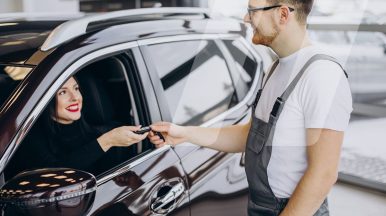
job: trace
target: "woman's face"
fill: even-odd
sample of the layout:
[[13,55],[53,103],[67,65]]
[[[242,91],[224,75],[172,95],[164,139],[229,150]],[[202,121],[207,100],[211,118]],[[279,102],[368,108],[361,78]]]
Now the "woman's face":
[[60,123],[65,124],[70,124],[77,120],[81,117],[82,102],[83,98],[79,90],[79,86],[75,79],[71,77],[60,89],[56,94],[56,117],[54,117],[54,120]]

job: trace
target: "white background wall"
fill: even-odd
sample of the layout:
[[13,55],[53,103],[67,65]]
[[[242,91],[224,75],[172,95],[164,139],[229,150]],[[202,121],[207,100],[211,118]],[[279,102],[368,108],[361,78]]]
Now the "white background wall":
[[242,18],[246,13],[246,9],[248,5],[248,0],[208,0],[208,5],[211,11],[217,13],[224,14],[222,15],[237,17]]
[[21,12],[22,10],[22,0],[0,0],[0,13],[11,12]]
[[23,0],[23,6],[24,12],[78,12],[79,10],[79,0],[48,0],[50,1],[44,0]]
[[37,12],[51,12],[49,13],[56,12],[64,13],[79,12],[79,0],[0,0],[0,13],[19,12],[30,12],[28,13]]

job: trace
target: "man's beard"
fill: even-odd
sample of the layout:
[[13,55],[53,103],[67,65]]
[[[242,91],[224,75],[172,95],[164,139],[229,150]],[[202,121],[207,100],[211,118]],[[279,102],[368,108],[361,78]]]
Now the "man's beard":
[[270,47],[272,43],[277,37],[279,33],[278,29],[275,26],[274,31],[271,35],[265,36],[267,35],[262,35],[261,32],[258,31],[257,28],[255,28],[254,33],[254,35],[252,39],[252,42],[257,45],[262,45]]

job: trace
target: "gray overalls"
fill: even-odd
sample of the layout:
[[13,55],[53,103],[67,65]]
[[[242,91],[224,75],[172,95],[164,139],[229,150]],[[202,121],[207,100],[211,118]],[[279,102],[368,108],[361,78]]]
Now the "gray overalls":
[[[289,200],[276,197],[271,189],[268,181],[267,168],[271,157],[273,138],[274,137],[276,124],[287,100],[306,70],[314,61],[321,60],[327,60],[335,62],[341,66],[336,59],[326,55],[319,54],[312,57],[304,66],[281,96],[282,97],[277,98],[270,115],[269,122],[267,123],[260,119],[256,118],[255,114],[255,110],[265,85],[258,91],[255,101],[253,105],[252,122],[247,141],[245,160],[245,166],[249,187],[248,216],[277,216],[284,209]],[[320,208],[315,214],[315,216],[328,216],[329,214],[327,200],[325,200]],[[266,81],[266,84],[279,62],[277,60],[273,65]]]

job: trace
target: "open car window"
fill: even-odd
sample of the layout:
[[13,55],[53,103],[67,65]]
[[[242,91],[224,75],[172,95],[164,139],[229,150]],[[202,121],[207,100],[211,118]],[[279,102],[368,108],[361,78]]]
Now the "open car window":
[[[126,74],[128,69],[119,58],[111,57],[91,64],[82,69],[73,76],[79,85],[80,91],[83,99],[81,113],[81,120],[76,121],[79,126],[73,128],[57,124],[47,126],[47,114],[55,97],[48,104],[12,157],[5,170],[5,181],[25,170],[29,170],[42,168],[65,167],[87,171],[97,176],[111,169],[136,156],[138,152],[136,143],[126,148],[112,147],[106,153],[100,153],[103,151],[98,144],[97,138],[103,134],[117,127],[135,125],[134,118],[135,113],[133,112],[128,83]],[[97,157],[91,163],[89,159],[93,157]],[[55,131],[54,135],[50,134],[53,128]],[[85,164],[89,161],[89,166]]]

